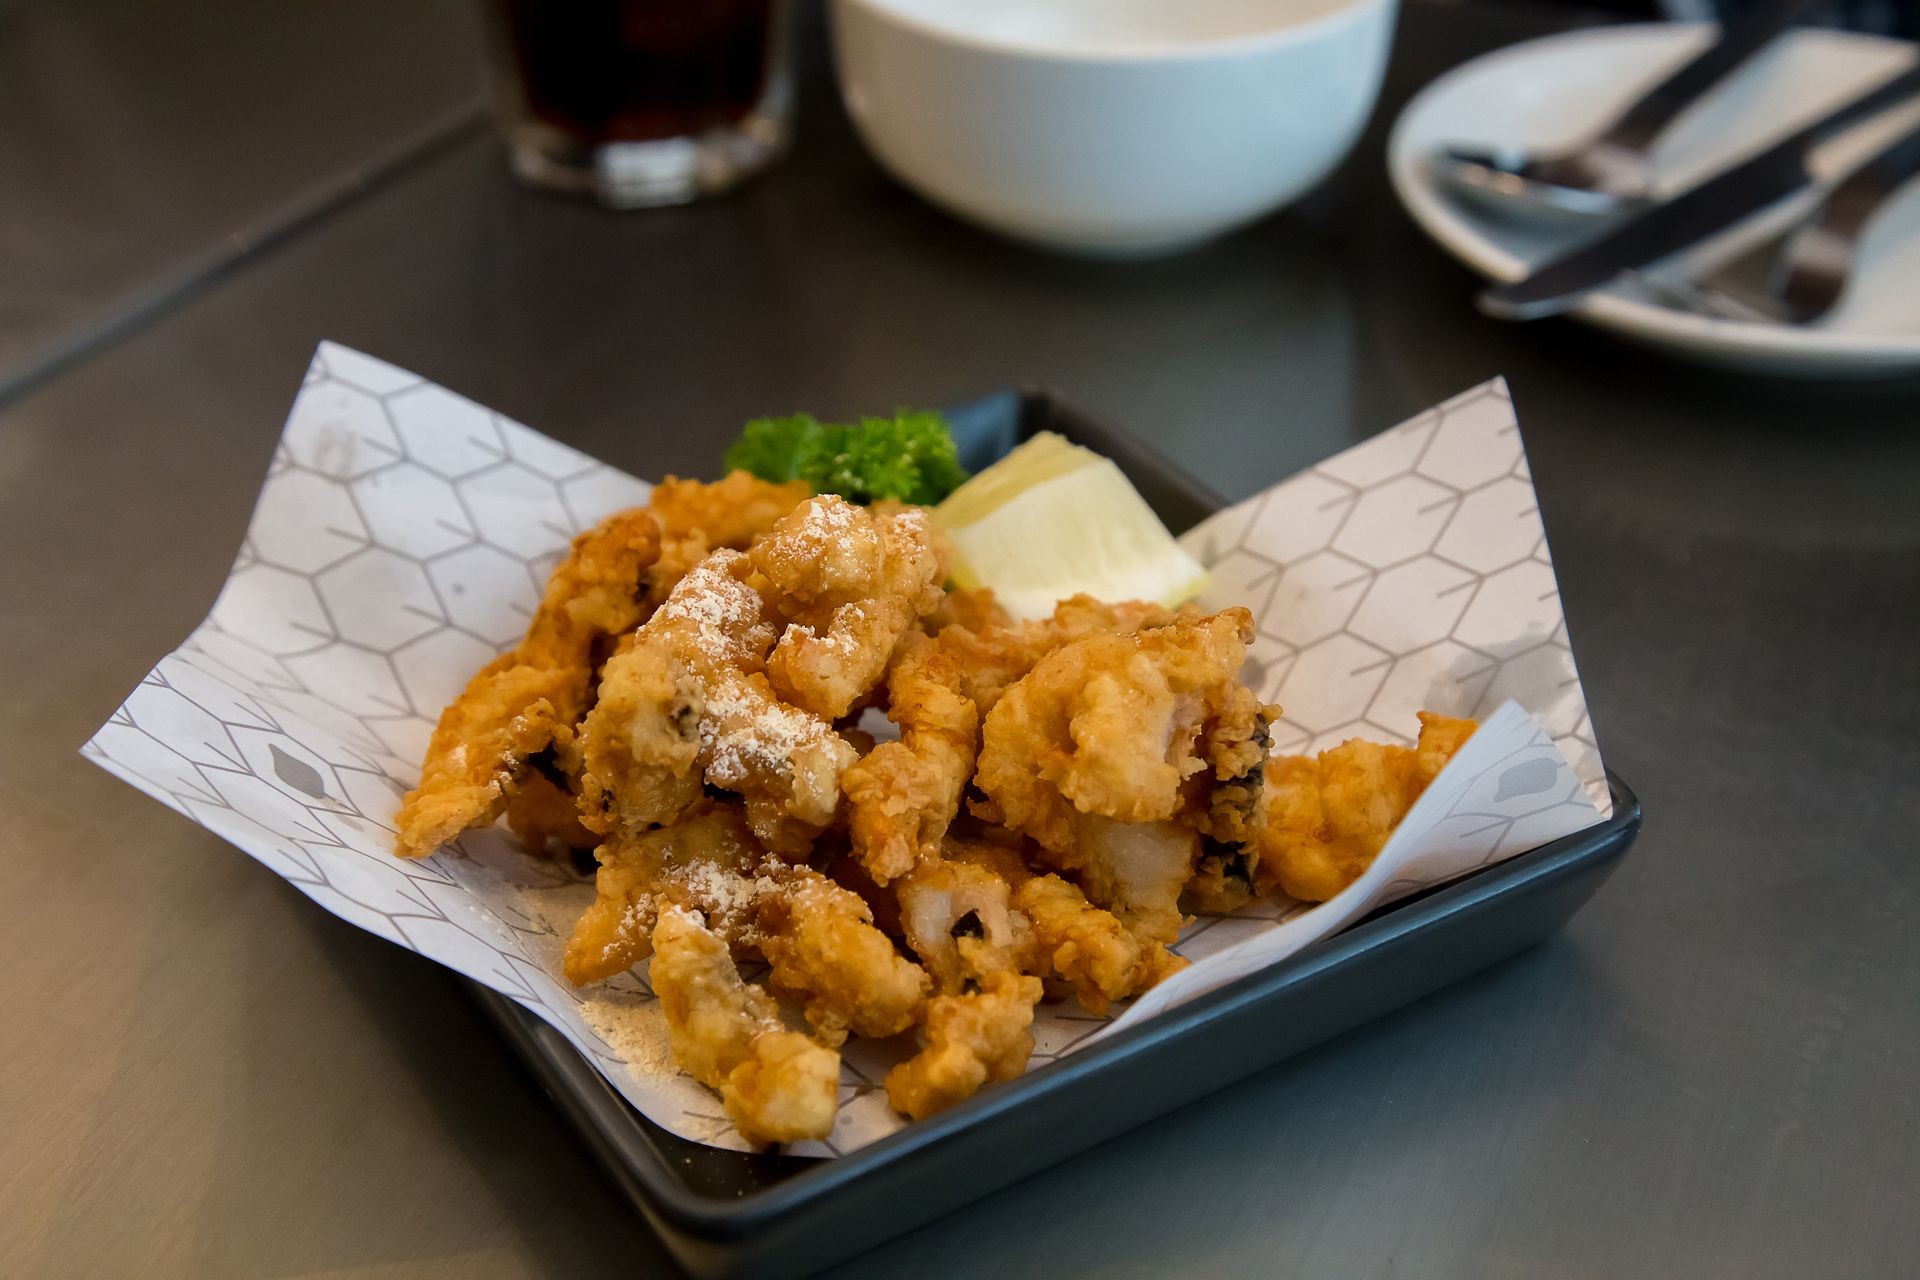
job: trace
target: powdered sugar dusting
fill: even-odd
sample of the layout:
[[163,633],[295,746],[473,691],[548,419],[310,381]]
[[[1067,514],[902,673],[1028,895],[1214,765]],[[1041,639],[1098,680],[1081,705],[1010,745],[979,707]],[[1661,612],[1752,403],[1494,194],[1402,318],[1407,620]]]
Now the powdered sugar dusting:
[[871,611],[864,602],[854,601],[840,606],[834,611],[827,635],[816,638],[816,642],[820,648],[830,653],[855,652],[859,647],[854,637],[859,630],[869,622]]
[[927,507],[909,505],[894,513],[892,517],[895,527],[911,538],[920,539],[930,538],[933,527]]
[[582,999],[579,1009],[588,1023],[635,1074],[644,1077],[672,1077],[680,1072],[674,1060],[664,1011],[657,1001],[643,996],[608,993]]
[[753,942],[756,938],[755,911],[761,898],[777,886],[766,876],[748,876],[718,863],[698,861],[674,868],[671,876],[676,885],[685,895],[688,904],[704,912],[714,930],[735,942]]
[[824,720],[780,701],[745,680],[719,682],[707,690],[706,713],[699,724],[702,747],[709,759],[708,774],[720,786],[735,786],[768,774],[784,776],[791,771],[792,761],[799,751],[822,744],[833,732]]
[[756,655],[758,650],[773,639],[773,628],[765,617],[763,604],[758,594],[731,571],[746,558],[741,553],[723,550],[698,563],[675,587],[649,624],[690,623],[694,643],[701,654],[719,663],[735,664]]
[[832,495],[822,495],[811,500],[797,523],[779,530],[781,542],[789,548],[789,553],[813,558],[824,555],[861,525],[863,516],[857,507]]
[[643,935],[650,934],[651,926],[649,903],[647,899],[634,899],[626,905],[615,931],[616,945],[622,948],[629,948],[638,943]]
[[[739,789],[764,778],[791,776],[797,753],[832,746],[833,732],[828,722],[780,701],[759,678],[745,673],[763,661],[778,632],[759,594],[739,574],[747,559],[739,552],[720,550],[701,562],[683,578],[643,630],[669,629],[689,642],[705,702],[698,727],[708,779],[718,786]],[[830,539],[862,517],[846,504],[815,500],[801,526]]]

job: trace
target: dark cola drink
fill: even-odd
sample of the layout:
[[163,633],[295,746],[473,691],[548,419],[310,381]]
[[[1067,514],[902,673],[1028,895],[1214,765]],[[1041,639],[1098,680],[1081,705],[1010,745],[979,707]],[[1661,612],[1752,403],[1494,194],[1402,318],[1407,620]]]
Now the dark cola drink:
[[501,104],[514,171],[534,185],[587,193],[616,208],[679,203],[730,188],[768,163],[786,142],[790,112],[790,11],[788,0],[494,0]]

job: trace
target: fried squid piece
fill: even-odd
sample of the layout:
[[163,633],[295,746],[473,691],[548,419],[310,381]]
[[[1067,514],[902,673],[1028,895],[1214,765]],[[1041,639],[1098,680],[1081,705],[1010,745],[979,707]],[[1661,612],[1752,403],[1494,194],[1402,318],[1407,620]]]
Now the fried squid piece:
[[805,482],[769,483],[737,469],[716,483],[668,477],[654,487],[650,506],[661,527],[662,548],[658,562],[646,577],[651,602],[663,601],[682,577],[715,549],[745,550],[779,520],[812,494]]
[[943,861],[921,865],[896,885],[906,939],[934,976],[937,992],[924,1008],[918,1053],[889,1072],[884,1082],[891,1106],[917,1120],[959,1103],[989,1082],[1010,1079],[1022,1073],[1034,1046],[1031,1028],[1034,1007],[1045,993],[1041,980],[1022,972],[1033,968],[1037,953],[1026,917],[1011,908],[1011,877],[1029,875],[1014,850],[986,847],[974,861]]
[[1241,688],[1209,729],[1203,746],[1208,769],[1200,780],[1206,798],[1193,823],[1202,835],[1202,855],[1184,893],[1184,902],[1193,911],[1227,913],[1244,905],[1255,896],[1263,823],[1261,804],[1270,739],[1269,722],[1276,709],[1260,705],[1249,690]]
[[1316,756],[1277,757],[1266,766],[1266,815],[1256,876],[1260,893],[1278,889],[1304,902],[1326,901],[1362,876],[1421,793],[1477,728],[1476,722],[1422,711],[1418,741],[1414,748],[1351,739]]
[[560,758],[572,755],[573,728],[556,726],[553,745],[547,750],[528,756],[517,786],[510,791],[505,812],[505,822],[527,851],[559,859],[571,850],[592,849],[601,838],[580,823],[577,803],[572,791],[573,783]]
[[889,717],[902,729],[899,742],[879,745],[844,775],[854,849],[869,873],[882,885],[932,857],[954,817],[977,754],[980,714],[1047,652],[1069,639],[1098,632],[1171,622],[1176,615],[1157,606],[1140,603],[1107,606],[1082,595],[1061,603],[1052,620],[1010,625],[987,590],[951,594],[934,616],[937,637],[908,636],[898,650],[888,680]]
[[660,912],[675,907],[701,912],[711,929],[730,942],[738,942],[753,929],[756,895],[765,887],[757,876],[765,857],[736,806],[707,803],[703,809],[675,824],[638,835],[614,835],[597,848],[596,898],[576,923],[564,951],[563,971],[575,986],[603,980],[632,967],[648,954],[650,933]]
[[942,838],[958,811],[965,785],[973,769],[978,744],[979,714],[973,702],[961,691],[962,675],[957,660],[933,639],[909,635],[887,679],[889,718],[901,728],[899,740],[879,744],[847,770],[842,780],[849,806],[849,831],[855,855],[874,880],[882,886],[936,855]]
[[963,626],[976,633],[992,629],[1006,629],[1016,626],[1014,619],[998,602],[991,588],[950,590],[926,621],[927,632],[935,635],[948,626]]
[[574,540],[567,556],[555,567],[517,653],[520,661],[533,665],[573,669],[586,683],[596,662],[604,659],[612,638],[634,629],[649,610],[641,589],[644,574],[659,557],[660,527],[649,509],[633,509],[615,514]]
[[549,748],[562,721],[554,703],[567,703],[573,684],[571,672],[516,664],[512,654],[503,654],[481,670],[457,699],[443,710],[429,744],[419,786],[406,794],[397,818],[396,854],[408,858],[425,857],[464,830],[493,822],[503,812],[528,758]]
[[962,862],[933,862],[920,866],[897,883],[897,896],[905,939],[934,979],[936,990],[943,994],[960,994],[990,971],[1023,968],[1033,949],[1027,918],[1011,910],[1011,889],[1007,880],[988,866]]
[[1166,625],[1177,618],[1194,615],[1139,601],[1106,604],[1082,593],[1059,603],[1050,619],[1011,623],[992,601],[990,590],[954,594],[969,599],[948,607],[948,616],[936,631],[942,644],[962,666],[966,691],[984,715],[989,713],[1007,688],[1023,677],[1043,658],[1065,644],[1097,633],[1119,633]]
[[[700,719],[704,706],[701,682],[676,654],[676,636],[643,629],[603,667],[596,704],[583,723],[579,740],[581,817],[586,826],[601,833],[637,833],[673,821],[697,803],[703,794],[699,767]],[[751,636],[741,646],[750,650]]]
[[1202,852],[1201,835],[1235,832],[1235,801],[1215,807],[1216,793],[1226,786],[1243,787],[1263,756],[1267,711],[1237,679],[1253,629],[1250,612],[1238,608],[1207,616],[1188,614],[1131,633],[1096,632],[1068,643],[1042,659],[1001,697],[985,721],[976,782],[986,798],[974,812],[1033,838],[1053,867],[1074,873],[1091,900],[1112,911],[1143,938],[1170,943],[1183,922],[1177,899]]
[[730,1072],[721,1089],[724,1108],[744,1140],[755,1145],[827,1138],[835,1125],[840,1074],[839,1054],[794,1030],[765,1031],[752,1040],[750,1056]]
[[1193,874],[1203,851],[1201,839],[1193,829],[1176,821],[1124,822],[1098,815],[1075,813],[1071,820],[1074,844],[1065,855],[1042,851],[1042,858],[1074,874],[1087,897],[1112,913],[1143,941],[1171,945],[1187,919],[1179,904],[1183,888]]
[[[1006,969],[987,974],[972,994],[935,996],[927,1005],[922,1034],[923,1049],[888,1072],[884,1082],[890,1106],[914,1119],[922,1119],[962,1102],[987,1083],[1015,1079],[1023,1070],[1035,1044],[1030,1029],[1034,1008],[1043,994],[1040,980]],[[962,946],[970,950],[978,940],[965,939]]]
[[662,913],[653,929],[650,981],[665,1013],[676,1061],[690,1076],[711,1087],[720,1088],[730,1072],[748,1057],[753,1038],[780,1025],[777,1003],[764,991],[741,979],[725,941],[706,927],[698,914],[675,908]]
[[675,1060],[691,1077],[720,1092],[724,1108],[744,1139],[755,1145],[826,1137],[837,1118],[838,1054],[783,1027],[775,1001],[764,991],[742,981],[725,941],[691,912],[673,907],[662,913],[653,929],[650,981],[664,1012]]
[[1014,891],[1011,903],[1027,920],[1043,973],[1069,985],[1077,999],[1091,1014],[1104,1015],[1113,1001],[1137,995],[1188,964],[1158,941],[1139,940],[1112,913],[1093,905],[1077,887],[1055,874],[1028,876]]
[[855,749],[821,718],[782,702],[773,692],[762,669],[779,630],[763,599],[746,580],[752,569],[743,553],[720,550],[687,574],[626,648],[609,660],[602,674],[598,703],[583,725],[581,792],[586,823],[597,830],[637,832],[676,819],[700,799],[705,785],[741,795],[755,837],[774,852],[800,856],[839,812],[841,774],[855,758]]
[[800,481],[777,483],[762,480],[743,470],[733,470],[717,483],[668,477],[654,487],[649,506],[666,537],[679,537],[697,531],[713,549],[729,548],[743,551],[813,493],[808,485]]
[[785,515],[748,555],[763,579],[770,604],[789,624],[767,661],[770,685],[786,701],[831,720],[841,718],[878,682],[896,645],[916,621],[940,603],[940,566],[933,546],[931,521],[924,509],[906,508],[878,517],[834,495],[820,495]]
[[763,676],[755,673],[739,678],[722,678],[706,683],[700,726],[701,757],[707,784],[742,795],[748,820],[758,838],[771,850],[789,857],[805,857],[816,837],[835,820],[840,808],[842,775],[858,756],[855,747],[821,719],[778,699]]
[[[501,815],[527,775],[529,762],[574,727],[584,710],[595,665],[613,645],[613,637],[635,626],[643,615],[641,578],[660,553],[659,529],[649,511],[636,509],[618,513],[575,539],[567,557],[555,569],[523,639],[516,648],[487,664],[441,714],[422,766],[420,785],[405,796],[397,820],[396,852],[403,857],[425,857],[462,830],[491,823]],[[523,810],[521,825],[563,838],[573,830],[557,822],[538,822],[531,804]]]
[[897,953],[890,939],[872,924],[872,912],[861,897],[809,867],[796,867],[782,873],[777,889],[759,897],[760,948],[770,966],[769,981],[774,988],[803,998],[806,1019],[824,1043],[839,1045],[851,1031],[871,1038],[895,1035],[914,1025],[931,986],[925,971]]

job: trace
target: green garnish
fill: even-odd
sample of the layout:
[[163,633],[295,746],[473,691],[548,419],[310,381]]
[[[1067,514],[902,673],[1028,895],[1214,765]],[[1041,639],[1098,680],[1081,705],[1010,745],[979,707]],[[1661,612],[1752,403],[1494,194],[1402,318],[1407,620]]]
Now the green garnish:
[[900,411],[891,418],[866,417],[851,425],[822,423],[805,414],[750,421],[723,459],[728,469],[742,469],[771,482],[805,481],[818,493],[835,493],[861,504],[887,498],[923,505],[936,504],[967,479],[947,424],[936,411]]
[[775,483],[785,483],[799,478],[808,457],[825,428],[809,415],[798,414],[789,417],[756,419],[747,423],[741,435],[725,453],[724,463],[728,470],[746,470],[761,479]]

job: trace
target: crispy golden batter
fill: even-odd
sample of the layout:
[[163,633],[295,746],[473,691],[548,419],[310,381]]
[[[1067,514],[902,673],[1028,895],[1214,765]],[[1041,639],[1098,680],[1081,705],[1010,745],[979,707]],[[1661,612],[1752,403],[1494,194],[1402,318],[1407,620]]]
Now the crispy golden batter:
[[924,1047],[917,1055],[891,1069],[884,1080],[890,1105],[913,1119],[922,1119],[964,1101],[986,1083],[1012,1079],[1022,1072],[1035,1044],[1030,1030],[1034,1007],[1042,997],[1042,984],[1036,978],[1005,970],[988,974],[973,994],[937,996],[928,1003],[922,1035]]
[[397,818],[396,853],[403,858],[425,857],[467,828],[491,823],[500,815],[528,757],[549,747],[562,720],[554,702],[567,703],[574,683],[572,672],[518,664],[511,653],[496,658],[471,680],[463,693],[443,710],[429,744],[419,786],[406,794]]
[[776,989],[803,997],[806,1019],[823,1042],[838,1045],[850,1031],[869,1037],[887,1037],[913,1026],[931,986],[927,973],[896,952],[890,939],[872,924],[871,912],[862,898],[809,867],[796,867],[784,873],[777,890],[759,897],[760,946],[770,966],[769,983]]
[[555,567],[517,653],[520,661],[536,665],[578,670],[584,680],[608,640],[637,626],[647,611],[640,589],[643,575],[659,556],[660,527],[649,509],[637,508],[617,513],[574,539],[569,554]]
[[1331,898],[1363,874],[1426,787],[1477,727],[1475,721],[1442,716],[1420,711],[1421,732],[1414,748],[1353,739],[1318,755],[1274,758],[1266,766],[1266,818],[1255,875],[1258,892],[1267,893],[1277,888],[1302,901],[1317,902]]
[[839,1054],[792,1030],[770,1030],[757,1035],[750,1044],[750,1057],[731,1070],[721,1088],[723,1106],[743,1139],[752,1144],[785,1143],[829,1137],[837,1118]]
[[932,546],[932,523],[923,508],[906,508],[878,517],[834,495],[822,495],[802,504],[782,519],[749,552],[753,566],[765,580],[763,595],[789,624],[768,658],[767,671],[772,688],[786,701],[831,720],[843,717],[880,679],[898,642],[918,618],[931,611],[941,599],[938,561]]
[[654,488],[650,506],[661,526],[661,554],[647,576],[648,600],[655,605],[665,600],[681,578],[715,549],[745,550],[791,510],[810,496],[810,488],[801,482],[776,484],[760,480],[745,471],[732,471],[721,481],[710,483],[669,477]]
[[679,823],[634,836],[614,835],[597,849],[596,898],[576,923],[563,954],[564,975],[576,985],[603,980],[629,968],[648,955],[650,931],[659,912],[674,906],[698,911],[719,935],[736,943],[749,935],[754,922],[754,899],[761,886],[757,876],[765,857],[736,806],[709,803]]
[[933,978],[937,992],[956,995],[990,971],[1021,968],[1033,949],[1027,919],[1010,909],[1010,883],[988,867],[967,862],[933,862],[921,865],[896,883],[897,895],[905,939]]
[[926,620],[926,630],[932,635],[951,625],[963,626],[976,633],[992,629],[1007,629],[1017,625],[1012,617],[998,602],[991,588],[956,589],[947,593],[940,604]]
[[1260,758],[1267,712],[1237,679],[1252,632],[1251,614],[1242,608],[1207,616],[1185,615],[1132,633],[1092,632],[1053,651],[1008,690],[985,719],[976,783],[986,796],[975,812],[1033,837],[1054,867],[1075,873],[1091,900],[1111,910],[1144,938],[1171,943],[1182,922],[1177,900],[1201,853],[1200,835],[1231,830],[1231,804],[1215,810],[1214,794],[1223,785],[1246,787],[1249,762]]
[[[953,552],[951,542],[938,525],[929,521],[928,532],[929,546],[936,560],[935,582],[942,583],[947,580]],[[930,514],[930,508],[891,498],[879,498],[867,505],[866,510],[877,520],[888,520],[903,513]],[[944,591],[941,600],[945,599]]]
[[966,682],[965,689],[983,715],[988,714],[1006,689],[1027,674],[1037,662],[1065,644],[1093,634],[1130,631],[1166,625],[1177,618],[1196,616],[1190,610],[1174,611],[1139,600],[1108,605],[1082,593],[1058,604],[1052,618],[1009,624],[1004,613],[991,599],[991,592],[975,592],[967,602],[953,607],[938,633],[943,646],[961,663]]
[[652,930],[649,981],[665,1012],[677,1063],[689,1074],[709,1087],[720,1088],[729,1073],[749,1056],[751,1042],[760,1032],[781,1027],[777,1004],[767,992],[741,979],[725,941],[706,927],[697,913],[675,908],[662,912]]
[[675,819],[701,797],[704,784],[743,796],[748,822],[759,840],[774,852],[802,856],[839,811],[841,774],[855,757],[854,748],[825,721],[776,697],[762,671],[779,626],[748,579],[752,567],[742,553],[720,550],[687,574],[627,648],[609,660],[602,674],[599,701],[583,726],[581,791],[587,824],[598,829],[636,831]]
[[564,775],[557,781],[542,769],[540,761],[546,756],[537,755],[528,760],[531,767],[522,772],[518,786],[509,794],[505,814],[507,825],[528,851],[557,858],[571,849],[590,849],[601,839],[581,824],[576,800],[570,790],[563,788]]
[[[660,553],[659,525],[645,509],[621,511],[575,539],[567,557],[555,568],[522,642],[484,667],[440,717],[423,762],[420,785],[405,796],[397,821],[396,851],[403,857],[424,857],[465,828],[489,824],[500,816],[526,773],[528,758],[548,749],[583,714],[595,664],[617,635],[636,626],[643,616],[641,578]],[[531,811],[523,814],[523,824],[532,825]]]
[[987,870],[1011,888],[1008,900],[1012,930],[1020,940],[1013,954],[1021,970],[1039,977],[1075,996],[1090,1013],[1104,1014],[1112,1001],[1137,995],[1188,963],[1159,942],[1138,939],[1114,914],[1092,904],[1077,886],[1055,874],[1037,874],[1027,865],[1030,844],[995,828],[975,828],[965,836],[949,836],[942,849],[947,866],[967,865]]
[[664,536],[675,539],[697,533],[710,549],[744,550],[813,493],[804,482],[772,483],[758,479],[744,470],[733,470],[717,483],[668,477],[654,487],[649,504]]
[[1175,821],[1123,822],[1100,815],[1075,813],[1071,821],[1072,837],[1066,854],[1053,854],[1043,849],[1042,858],[1057,869],[1069,871],[1089,898],[1111,912],[1144,941],[1172,944],[1187,919],[1179,905],[1182,890],[1193,874],[1203,851],[1200,836],[1189,827]]
[[725,941],[691,912],[674,907],[662,913],[653,929],[652,986],[662,1005],[676,1062],[696,1080],[720,1091],[724,1107],[745,1140],[756,1144],[824,1137],[830,1133],[837,1115],[838,1054],[782,1027],[776,1004],[766,992],[741,980]]
[[1188,963],[1157,941],[1144,941],[1134,936],[1114,914],[1093,905],[1077,887],[1055,874],[1028,876],[1013,893],[1012,905],[1027,919],[1044,974],[1068,984],[1083,1007],[1095,1015],[1105,1015],[1111,1002],[1137,995]]
[[962,676],[957,660],[935,641],[919,634],[908,638],[888,678],[889,718],[900,727],[900,740],[879,744],[847,770],[842,780],[849,806],[849,829],[854,851],[874,881],[883,885],[937,854],[939,843],[956,814],[976,757],[979,717],[973,701],[961,692]]
[[663,535],[660,555],[646,575],[645,591],[647,603],[655,608],[666,600],[684,577],[714,550],[697,531],[677,536]]
[[1422,710],[1416,714],[1421,727],[1415,744],[1416,762],[1415,772],[1421,783],[1422,790],[1438,775],[1479,727],[1477,721],[1469,718],[1450,717]]

